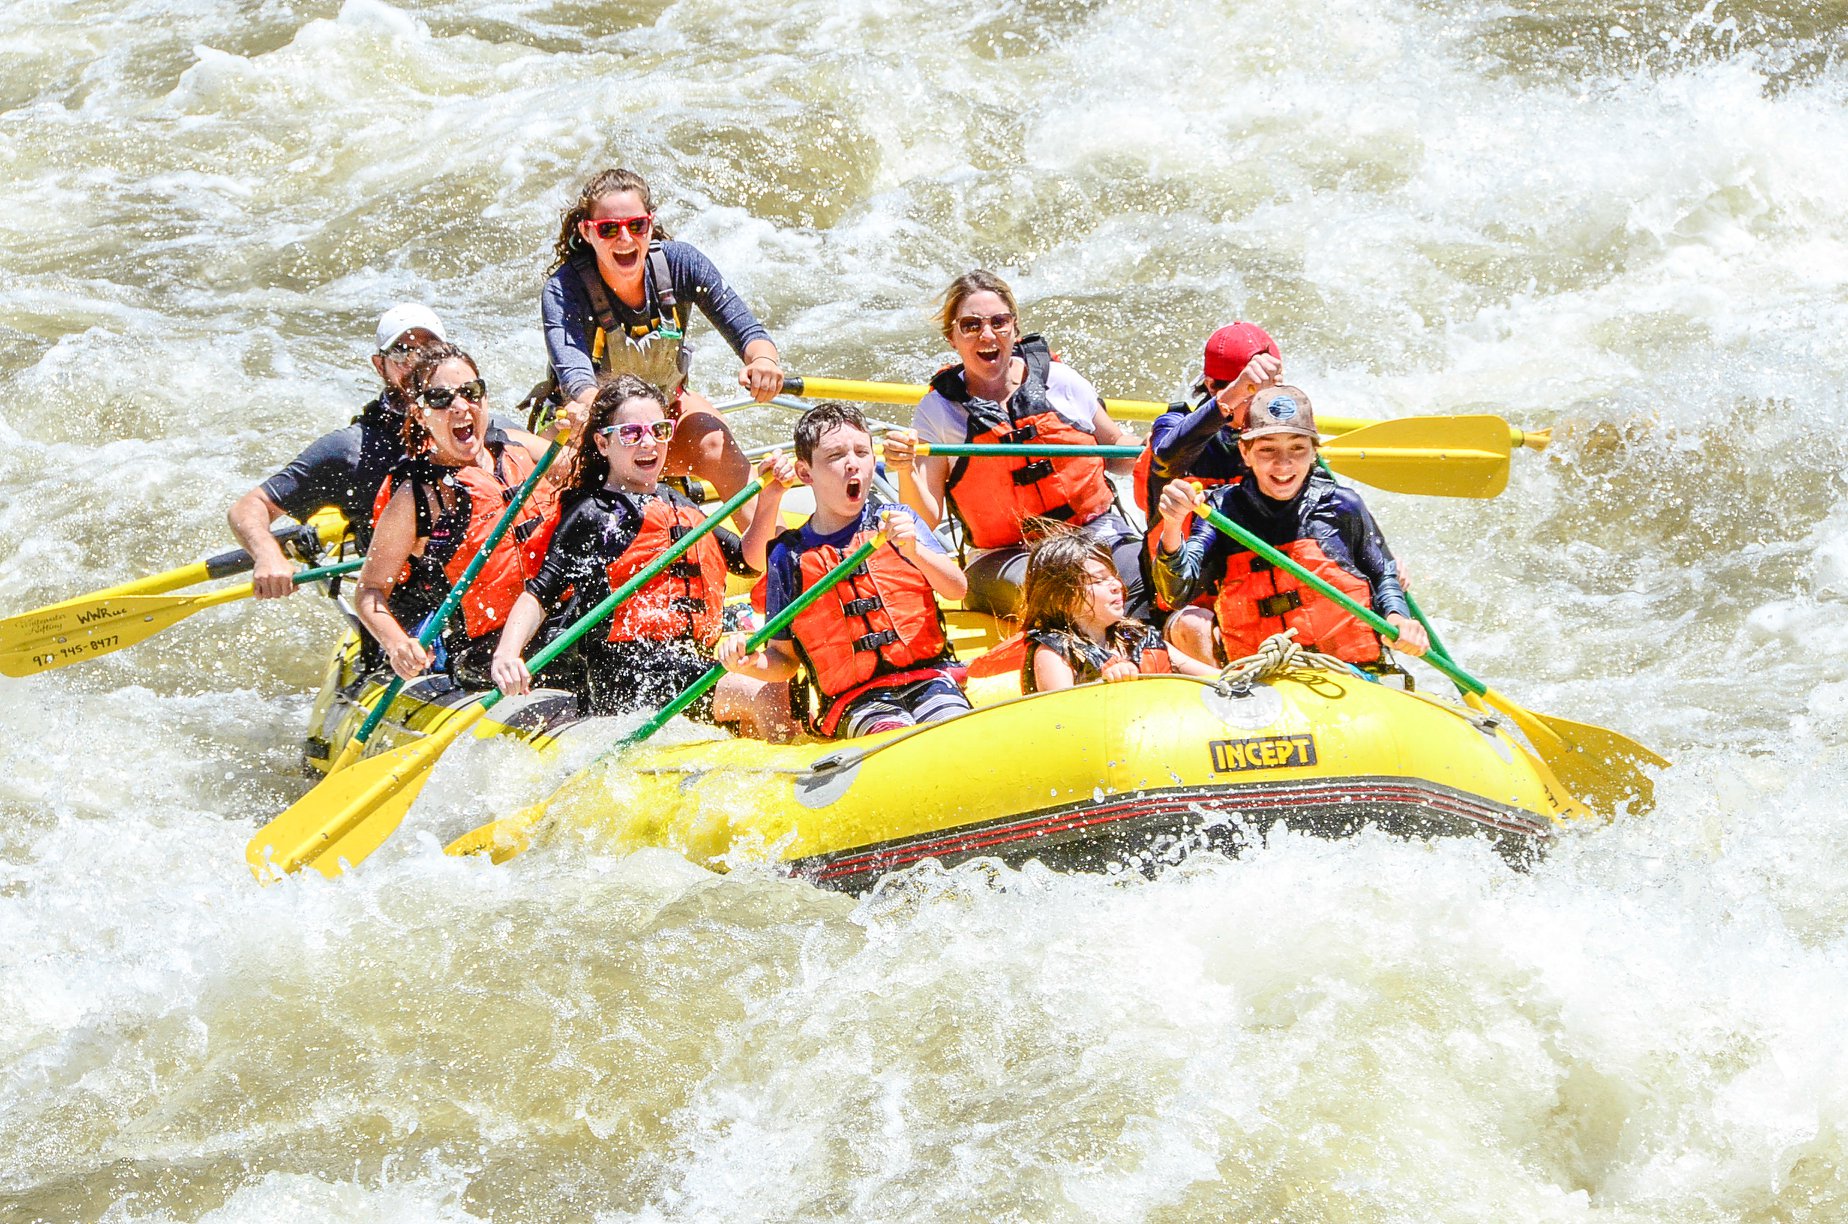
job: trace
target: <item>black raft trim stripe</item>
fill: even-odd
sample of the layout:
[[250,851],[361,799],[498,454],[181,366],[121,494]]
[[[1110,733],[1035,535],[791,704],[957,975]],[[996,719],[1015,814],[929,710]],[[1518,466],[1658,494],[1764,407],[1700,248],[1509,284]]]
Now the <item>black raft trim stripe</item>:
[[1198,810],[1209,813],[1281,815],[1292,809],[1355,805],[1413,808],[1426,817],[1452,817],[1502,833],[1540,840],[1552,837],[1552,825],[1546,818],[1526,811],[1492,803],[1438,784],[1395,778],[1354,778],[1337,781],[1294,782],[1272,786],[1242,786],[1215,791],[1186,790],[1137,792],[1103,804],[1088,802],[963,827],[950,832],[881,843],[860,850],[793,860],[789,865],[794,872],[819,882],[898,869],[929,858],[961,857],[999,846],[1153,816]]

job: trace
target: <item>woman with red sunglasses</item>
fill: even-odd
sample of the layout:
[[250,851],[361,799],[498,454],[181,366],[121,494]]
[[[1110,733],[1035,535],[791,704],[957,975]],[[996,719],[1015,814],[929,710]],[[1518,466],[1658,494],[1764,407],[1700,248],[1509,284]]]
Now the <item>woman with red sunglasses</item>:
[[1039,335],[1020,336],[1017,304],[1011,288],[995,274],[977,269],[957,278],[946,292],[937,321],[961,361],[938,372],[917,408],[912,430],[887,433],[883,453],[904,501],[935,527],[949,510],[960,522],[968,549],[966,607],[1009,617],[1018,603],[1027,565],[1026,529],[1036,518],[1069,522],[1111,552],[1125,586],[1130,615],[1141,615],[1147,606],[1138,533],[1118,511],[1106,471],[1128,472],[1134,461],[1054,454],[1029,458],[952,458],[915,455],[915,443],[1033,443],[1050,445],[1135,445],[1139,439],[1107,415],[1101,398],[1088,380],[1055,359]]
[[778,350],[763,325],[704,255],[689,244],[672,240],[655,220],[655,205],[647,182],[631,170],[610,168],[591,177],[562,217],[553,266],[542,295],[542,322],[558,401],[588,405],[597,393],[598,381],[625,372],[665,391],[677,429],[667,457],[666,475],[694,475],[729,497],[750,479],[750,466],[729,429],[708,400],[685,387],[692,350],[683,337],[696,305],[745,363],[737,381],[760,403],[773,398],[784,385]]

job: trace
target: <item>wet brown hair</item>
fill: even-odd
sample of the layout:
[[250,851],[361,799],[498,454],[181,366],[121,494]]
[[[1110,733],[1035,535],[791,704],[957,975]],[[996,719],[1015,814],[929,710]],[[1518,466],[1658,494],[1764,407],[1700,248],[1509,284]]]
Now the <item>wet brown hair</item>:
[[[655,214],[656,205],[648,184],[638,173],[624,168],[609,168],[594,174],[582,187],[576,200],[562,213],[560,231],[554,245],[554,262],[548,270],[548,275],[564,264],[578,251],[588,247],[578,228],[581,222],[590,219],[598,199],[623,190],[639,194],[646,212]],[[651,232],[652,240],[667,241],[671,237],[657,221]]]
[[[1092,580],[1086,563],[1096,561],[1111,575],[1117,573],[1112,553],[1095,539],[1063,523],[1043,523],[1046,533],[1030,548],[1018,617],[1023,631],[1057,631],[1080,637],[1084,636],[1077,621],[1089,602],[1086,592]],[[1105,628],[1105,645],[1123,652],[1140,640],[1147,629],[1142,622],[1126,617]]]
[[402,434],[406,454],[420,455],[430,446],[430,435],[422,420],[418,398],[439,366],[449,360],[460,360],[469,365],[476,378],[481,378],[478,365],[468,353],[453,343],[437,341],[414,350],[408,361],[405,382],[405,412]]
[[1005,301],[1010,312],[1018,319],[1019,312],[1017,302],[1012,290],[999,276],[983,269],[976,269],[959,276],[945,291],[942,304],[936,316],[940,331],[946,340],[951,338],[955,320],[962,302],[968,297],[980,292],[993,292]]
[[572,468],[566,478],[565,493],[571,497],[592,493],[603,488],[610,474],[609,461],[593,441],[596,431],[611,424],[621,406],[634,398],[658,404],[666,416],[669,408],[667,396],[657,387],[636,375],[624,372],[601,385],[592,403],[586,424],[585,433],[578,446]]
[[803,462],[812,462],[815,448],[828,433],[837,428],[850,427],[870,437],[871,433],[863,414],[857,406],[841,401],[833,400],[819,402],[808,410],[797,422],[794,432],[794,452],[797,459]]

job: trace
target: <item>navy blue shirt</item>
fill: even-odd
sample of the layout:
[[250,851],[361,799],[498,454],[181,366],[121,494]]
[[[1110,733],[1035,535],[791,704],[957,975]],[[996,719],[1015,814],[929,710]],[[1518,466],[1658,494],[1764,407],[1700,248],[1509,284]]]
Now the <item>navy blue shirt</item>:
[[367,547],[371,533],[373,503],[382,484],[403,455],[403,409],[380,398],[365,405],[352,424],[317,439],[280,470],[260,484],[264,495],[288,515],[302,522],[324,506],[336,506],[349,523],[361,552]]
[[[572,399],[598,381],[592,359],[593,308],[577,270],[568,262],[551,273],[542,292],[542,322],[550,363],[565,399]],[[688,243],[670,240],[661,243],[677,303],[696,305],[740,357],[748,343],[769,338],[769,334],[744,301],[731,289],[708,258]],[[649,261],[643,260],[647,303],[653,303],[658,295]],[[610,301],[619,312],[627,310],[612,291]],[[635,313],[635,321],[646,321],[647,304]]]
[[1183,404],[1173,404],[1153,422],[1150,432],[1151,462],[1146,492],[1149,517],[1154,523],[1162,490],[1169,481],[1190,477],[1222,481],[1237,480],[1248,471],[1238,447],[1238,432],[1231,428],[1210,395],[1198,408]]

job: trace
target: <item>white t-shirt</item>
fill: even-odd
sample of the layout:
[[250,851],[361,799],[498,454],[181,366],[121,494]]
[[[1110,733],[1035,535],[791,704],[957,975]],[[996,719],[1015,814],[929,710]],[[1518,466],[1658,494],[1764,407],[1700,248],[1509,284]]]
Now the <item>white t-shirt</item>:
[[[1088,380],[1064,364],[1055,361],[1049,364],[1047,398],[1049,405],[1076,428],[1087,434],[1095,435],[1095,415],[1100,406],[1100,397]],[[922,441],[932,443],[963,443],[968,438],[968,415],[966,409],[932,390],[918,403],[912,426]]]

